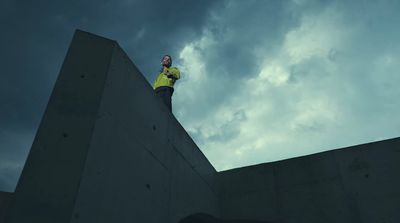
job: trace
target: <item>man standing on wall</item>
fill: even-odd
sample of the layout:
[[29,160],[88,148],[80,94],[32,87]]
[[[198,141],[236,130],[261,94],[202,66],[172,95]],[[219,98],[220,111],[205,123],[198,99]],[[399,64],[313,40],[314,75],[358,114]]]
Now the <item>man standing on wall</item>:
[[177,81],[180,77],[180,71],[175,67],[171,67],[172,63],[172,59],[170,55],[166,55],[162,58],[161,63],[162,67],[160,71],[160,73],[154,82],[153,87],[155,91],[156,94],[162,99],[164,103],[168,108],[171,113],[172,109],[171,98],[173,94],[174,90],[173,86],[174,86],[176,79]]

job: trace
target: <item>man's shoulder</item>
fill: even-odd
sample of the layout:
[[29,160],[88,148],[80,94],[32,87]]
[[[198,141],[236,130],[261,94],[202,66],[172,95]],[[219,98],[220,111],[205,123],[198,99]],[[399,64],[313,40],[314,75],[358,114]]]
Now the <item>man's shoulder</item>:
[[169,69],[180,70],[176,67],[170,67]]
[[169,70],[170,72],[179,73],[180,73],[180,70],[176,67],[170,67]]

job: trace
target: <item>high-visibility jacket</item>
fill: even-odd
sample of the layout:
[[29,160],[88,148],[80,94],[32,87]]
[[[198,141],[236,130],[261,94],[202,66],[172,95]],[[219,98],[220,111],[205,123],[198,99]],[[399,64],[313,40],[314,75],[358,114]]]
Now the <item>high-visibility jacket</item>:
[[173,87],[176,80],[179,79],[180,79],[180,71],[175,67],[169,67],[171,68],[167,68],[167,71],[174,76],[169,78],[166,73],[162,72],[164,71],[162,69],[161,72],[158,76],[154,82],[153,87],[155,89],[162,86]]

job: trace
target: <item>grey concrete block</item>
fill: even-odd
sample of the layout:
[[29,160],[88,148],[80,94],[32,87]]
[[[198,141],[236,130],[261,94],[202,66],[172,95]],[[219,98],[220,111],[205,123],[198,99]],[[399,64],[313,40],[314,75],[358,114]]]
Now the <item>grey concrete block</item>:
[[15,191],[15,202],[12,210],[10,222],[54,222],[56,218],[58,222],[69,222],[81,178],[81,172],[84,167],[92,132],[94,127],[108,68],[115,42],[79,31],[74,37],[62,67],[46,109]]
[[5,223],[6,221],[6,216],[9,212],[10,211],[10,207],[14,199],[14,193],[6,192],[1,192],[0,190],[0,223]]
[[216,171],[188,136],[182,127],[154,93],[152,88],[140,72],[116,42],[81,31],[76,31],[39,128],[15,193],[15,202],[11,210],[9,222],[143,222],[175,222],[184,215],[200,211],[218,215],[217,194],[213,189],[210,175],[215,175]]
[[270,220],[274,222],[346,222],[350,223],[357,222],[400,222],[400,198],[399,189],[400,138],[354,146],[302,157],[225,171],[218,173],[218,180],[221,189],[220,194],[221,218],[234,218],[262,220]]

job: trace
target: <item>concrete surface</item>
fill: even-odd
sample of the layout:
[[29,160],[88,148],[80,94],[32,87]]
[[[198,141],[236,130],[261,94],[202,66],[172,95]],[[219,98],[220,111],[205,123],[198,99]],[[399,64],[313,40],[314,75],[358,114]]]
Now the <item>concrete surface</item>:
[[5,218],[7,213],[8,215],[10,207],[10,206],[13,200],[15,194],[7,192],[1,192],[0,190],[0,223],[5,223]]
[[216,172],[208,161],[174,117],[154,94],[152,88],[116,42],[78,30],[74,36],[48,104],[15,192],[15,202],[12,209],[9,222],[36,222],[40,223],[69,222],[174,222],[194,212],[205,212],[218,216],[217,192],[212,183]]
[[218,180],[221,187],[220,205],[222,218],[268,220],[274,222],[297,223],[310,222],[373,223],[393,223],[400,222],[400,154],[400,138],[387,140],[350,147],[292,159],[218,172]]

